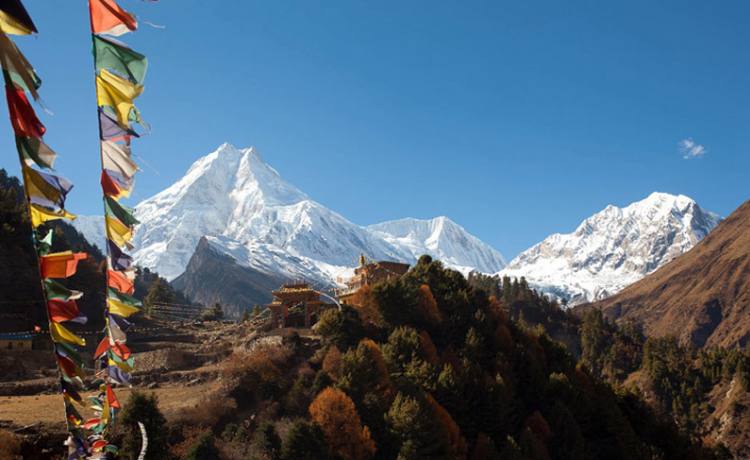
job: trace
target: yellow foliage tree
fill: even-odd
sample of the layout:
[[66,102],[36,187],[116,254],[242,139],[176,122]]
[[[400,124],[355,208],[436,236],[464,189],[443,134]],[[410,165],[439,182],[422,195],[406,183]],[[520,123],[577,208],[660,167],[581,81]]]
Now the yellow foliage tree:
[[376,452],[376,446],[367,426],[363,426],[353,401],[342,391],[336,388],[328,387],[319,393],[309,407],[309,411],[312,419],[322,430],[331,452],[345,460],[370,460]]

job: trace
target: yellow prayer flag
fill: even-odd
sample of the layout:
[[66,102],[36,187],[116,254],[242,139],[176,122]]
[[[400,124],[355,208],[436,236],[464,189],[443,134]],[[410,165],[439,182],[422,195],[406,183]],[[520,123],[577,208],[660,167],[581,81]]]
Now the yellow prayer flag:
[[6,34],[19,35],[31,35],[34,31],[11,15],[4,11],[0,10],[0,30]]
[[140,309],[122,302],[116,299],[110,298],[107,301],[110,313],[122,317],[128,317],[140,311]]
[[74,220],[77,216],[64,210],[54,211],[38,205],[32,204],[30,210],[32,225],[35,228],[48,221],[60,219],[65,219]]
[[107,106],[112,107],[116,112],[119,124],[123,127],[129,126],[129,120],[131,111],[135,109],[133,102],[143,91],[143,86],[135,84],[112,73],[105,69],[102,69],[96,78],[97,102],[100,107]]
[[106,219],[106,223],[107,237],[119,247],[129,246],[129,243],[133,236],[132,228],[127,226],[116,218],[107,216]]
[[60,343],[60,342],[64,343],[73,344],[83,347],[86,343],[84,339],[76,335],[62,325],[54,322],[49,322],[50,332],[53,342]]

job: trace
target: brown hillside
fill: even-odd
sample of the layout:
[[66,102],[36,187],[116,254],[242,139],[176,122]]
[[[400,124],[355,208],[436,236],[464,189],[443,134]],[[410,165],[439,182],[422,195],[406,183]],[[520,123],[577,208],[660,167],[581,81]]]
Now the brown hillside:
[[677,337],[684,343],[691,343],[697,346],[745,346],[750,339],[750,201],[747,201],[726,219],[707,237],[690,251],[640,281],[635,283],[611,298],[581,308],[601,308],[607,317],[621,321],[634,321],[642,325],[648,335],[658,336],[671,335]]

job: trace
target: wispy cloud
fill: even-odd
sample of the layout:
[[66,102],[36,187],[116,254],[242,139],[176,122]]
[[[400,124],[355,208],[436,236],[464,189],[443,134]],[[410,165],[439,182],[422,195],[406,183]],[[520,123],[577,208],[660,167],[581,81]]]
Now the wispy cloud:
[[707,151],[704,145],[699,144],[695,142],[692,138],[687,138],[682,140],[678,144],[680,153],[681,153],[684,159],[690,159],[699,158],[703,156]]

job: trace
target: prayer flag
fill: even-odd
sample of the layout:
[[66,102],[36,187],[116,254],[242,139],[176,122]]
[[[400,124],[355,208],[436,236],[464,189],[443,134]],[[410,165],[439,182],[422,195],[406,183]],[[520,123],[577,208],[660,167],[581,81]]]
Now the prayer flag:
[[30,93],[35,100],[40,99],[37,91],[41,84],[41,80],[31,65],[17,47],[13,41],[4,34],[0,34],[0,64],[14,85]]
[[22,165],[22,172],[27,192],[31,198],[42,199],[41,204],[51,204],[59,208],[64,208],[66,196],[73,187],[73,184],[66,179],[62,177],[38,171],[26,166]]
[[134,291],[134,286],[133,279],[126,275],[128,272],[108,270],[107,279],[108,277],[108,286],[116,289],[121,292],[132,294]]
[[10,115],[11,121],[14,131],[17,136],[34,137],[42,137],[46,131],[45,127],[37,117],[27,98],[23,89],[10,87],[6,85],[6,94]]
[[85,340],[72,332],[59,323],[51,322],[49,324],[50,332],[53,342],[62,343],[75,344],[82,347],[85,346]]
[[107,238],[117,245],[121,247],[130,245],[130,241],[133,236],[133,232],[132,227],[127,226],[115,217],[105,216]]
[[109,406],[113,408],[119,409],[122,407],[121,406],[114,392],[111,387],[112,386],[107,385],[106,390],[107,399]]
[[55,280],[49,279],[44,279],[44,285],[48,300],[49,299],[66,300],[75,300],[79,299],[84,295],[78,291],[70,290]]
[[[119,247],[110,240],[107,240],[107,247],[109,255],[109,261],[110,267],[114,270],[126,270],[130,268],[133,260],[131,256],[122,251]],[[106,197],[108,200],[112,198]]]
[[88,258],[86,253],[74,253],[71,251],[62,252],[49,254],[41,257],[41,272],[42,278],[67,278],[75,274],[77,267],[78,261]]
[[56,153],[39,138],[33,137],[28,137],[16,136],[16,142],[17,150],[27,165],[32,162],[40,167],[52,169],[56,158]]
[[73,220],[77,217],[64,210],[55,210],[49,209],[43,206],[31,203],[30,212],[32,224],[34,228],[38,227],[45,222],[60,219],[66,219]]
[[109,313],[121,317],[126,318],[140,311],[140,309],[134,306],[128,304],[117,299],[111,298],[107,298],[107,304],[109,309]]
[[49,315],[51,320],[57,323],[74,320],[80,316],[80,312],[76,303],[75,300],[49,299],[47,303]]
[[139,135],[133,130],[128,127],[124,127],[120,126],[117,120],[100,108],[99,113],[100,139],[103,140],[110,140],[117,141],[122,140],[129,144],[131,137],[139,137]]
[[97,102],[100,107],[112,107],[115,111],[118,122],[122,127],[128,127],[131,116],[131,112],[137,112],[133,102],[143,91],[143,86],[135,84],[104,69],[100,71],[96,78],[97,94]]
[[118,199],[122,197],[129,197],[132,186],[132,181],[120,176],[117,172],[104,169],[102,172],[101,181],[102,188],[105,195]]
[[3,0],[0,4],[0,30],[5,33],[19,35],[26,35],[37,32],[35,25],[20,0]]
[[115,40],[95,35],[93,38],[94,42],[94,54],[96,69],[98,71],[108,69],[119,75],[128,79],[133,83],[138,84],[142,84],[147,70],[147,58],[143,55],[134,51],[122,43]]
[[128,226],[133,226],[140,223],[133,215],[134,210],[121,204],[116,200],[110,197],[105,197],[105,211],[106,215],[115,217]]
[[92,32],[95,34],[105,34],[118,36],[128,32],[133,31],[137,28],[137,22],[134,16],[121,8],[114,0],[90,0],[89,4],[91,19]]
[[137,164],[132,160],[129,146],[110,141],[102,141],[101,146],[102,162],[105,169],[119,172],[122,175],[127,178],[131,178],[138,170]]

